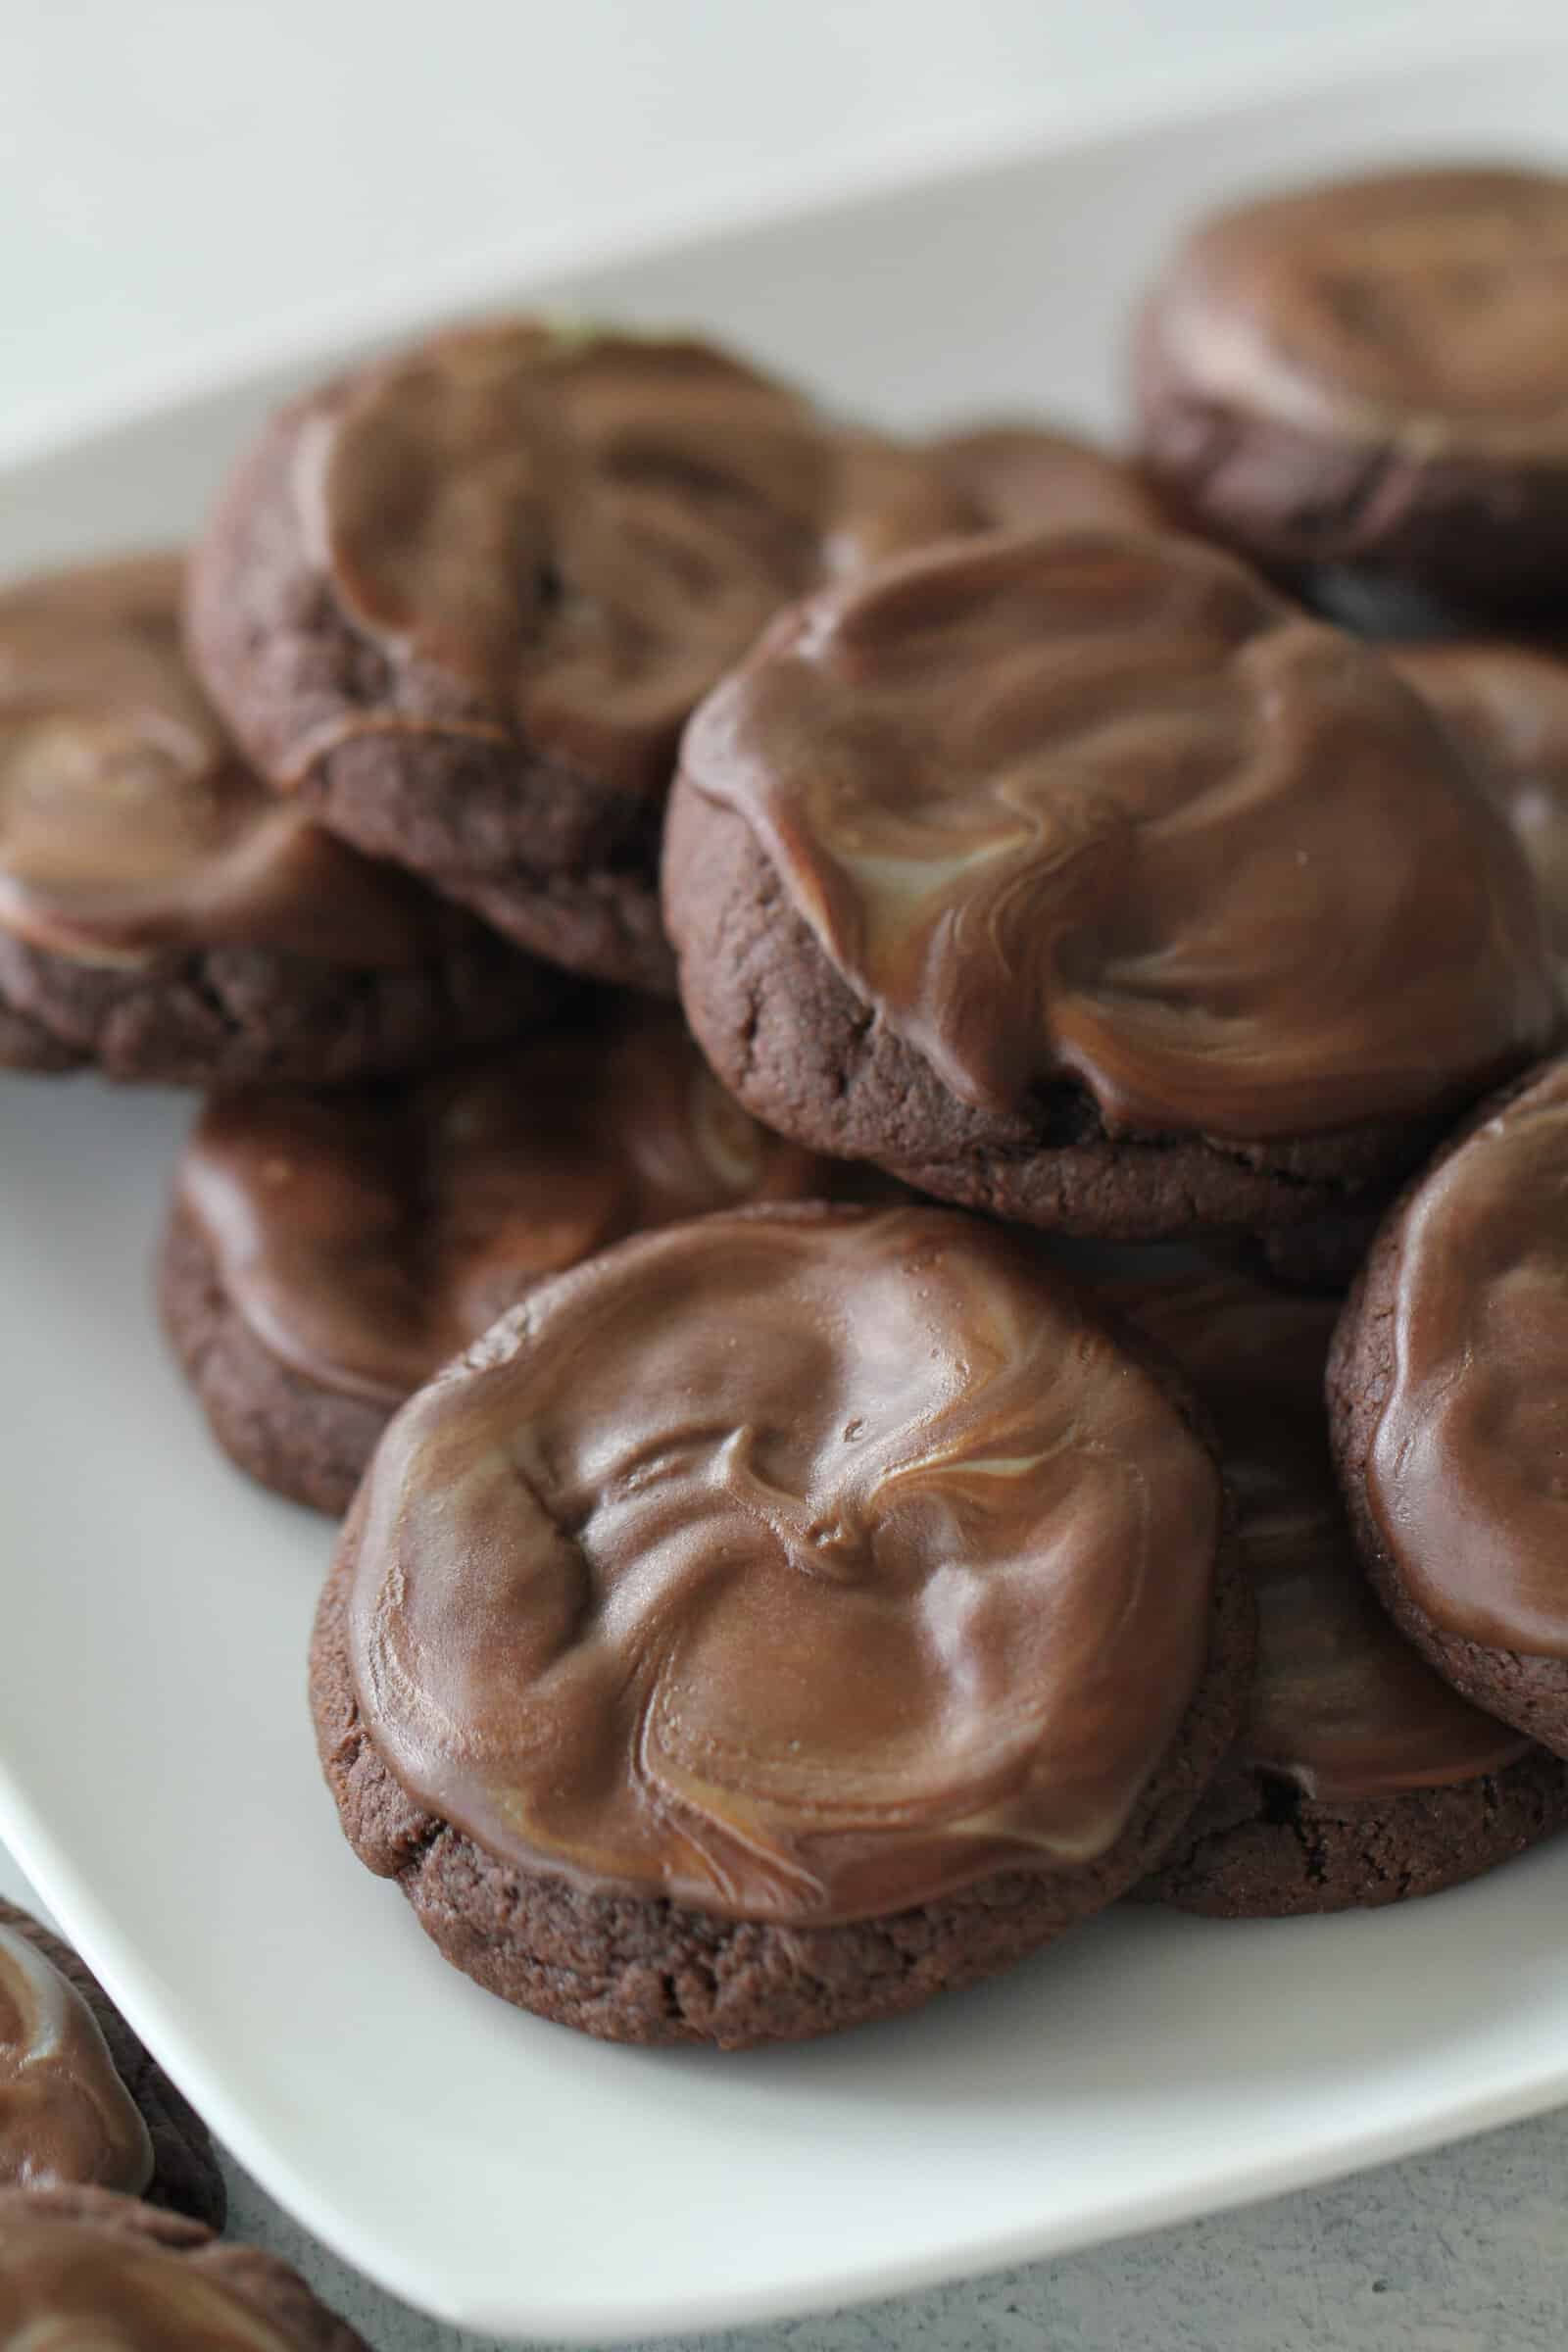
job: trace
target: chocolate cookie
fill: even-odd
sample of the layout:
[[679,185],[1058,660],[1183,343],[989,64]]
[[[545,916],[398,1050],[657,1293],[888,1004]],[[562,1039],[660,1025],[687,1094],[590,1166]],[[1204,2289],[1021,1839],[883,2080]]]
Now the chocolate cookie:
[[1205,1227],[1262,1231],[1384,1200],[1459,1107],[1548,1041],[1557,1015],[1551,963],[1525,859],[1432,715],[1376,656],[1299,613],[1233,560],[1188,539],[1045,534],[972,541],[906,560],[795,608],[701,708],[687,733],[665,844],[665,909],[691,1026],[724,1083],[766,1123],[823,1152],[868,1158],[922,1190],[1040,1225],[1135,1241]]
[[1127,1352],[1022,1238],[948,1210],[817,1205],[721,1214],[629,1242],[538,1291],[393,1421],[356,1501],[317,1619],[311,1690],[322,1761],[349,1839],[369,1869],[397,1880],[445,1957],[508,1999],[608,2039],[733,2046],[806,2036],[894,2013],[1018,1960],[1123,1891],[1177,1836],[1233,1735],[1251,1655],[1250,1620],[1228,1548],[1219,1480],[1172,1381]]
[[1234,1256],[1244,1267],[1290,1290],[1343,1298],[1362,1264],[1388,1205],[1376,1192],[1362,1203],[1348,1201],[1341,1209],[1307,1223],[1285,1226],[1235,1246]]
[[662,809],[684,718],[781,604],[824,578],[973,522],[971,511],[926,455],[829,425],[797,394],[705,345],[509,320],[445,335],[336,383],[280,415],[233,480],[195,558],[189,609],[191,642],[209,688],[264,772],[368,853],[404,861],[524,946],[574,969],[667,992],[672,968],[658,917],[657,872]]
[[1463,612],[1557,601],[1568,545],[1568,176],[1521,170],[1448,168],[1336,181],[1235,208],[1204,222],[1183,243],[1149,299],[1138,329],[1135,371],[1147,465],[1162,490],[1200,526],[1271,565],[1331,566]]
[[0,1901],[0,2189],[96,2187],[126,2192],[220,2228],[226,2205],[224,2184],[206,2128],[140,2041],[76,1953],[20,1908]]
[[1484,1108],[1396,1202],[1346,1305],[1329,1367],[1332,1441],[1348,1507],[1371,1576],[1395,1620],[1451,1685],[1481,1706],[1568,1757],[1568,1483],[1563,1472],[1563,1384],[1568,1375],[1568,1060],[1555,1060]]
[[411,1087],[323,1096],[278,1092],[230,1097],[207,1106],[182,1159],[160,1279],[164,1322],[224,1450],[260,1482],[327,1512],[342,1513],[396,1406],[537,1284],[628,1234],[746,1200],[825,1196],[849,1174],[763,1131],[717,1086],[674,1010],[633,999],[548,1039],[491,1053]]
[[1324,1365],[1338,1311],[1331,1301],[1283,1298],[1234,1275],[1117,1287],[1115,1301],[1177,1360],[1213,1419],[1258,1611],[1258,1660],[1250,1709],[1234,1757],[1143,1892],[1189,1909],[1226,1916],[1285,1915],[1377,1905],[1431,1892],[1480,1874],[1568,1824],[1568,1765],[1460,1698],[1397,1633],[1369,1591],[1334,1478],[1323,1395]]
[[180,561],[162,555],[53,575],[0,593],[0,1064],[43,1071],[96,1063],[109,1077],[218,1088],[265,1081],[331,1083],[410,1067],[455,1046],[514,1034],[536,1019],[560,992],[556,978],[394,868],[373,864],[278,801],[231,749],[183,662],[176,633]]
[[1169,513],[1136,463],[1117,457],[1073,434],[1022,422],[1000,422],[967,428],[934,441],[929,447],[959,493],[971,503],[987,527],[1010,529],[1072,529],[1160,530],[1172,528]]
[[295,2272],[261,2249],[220,2243],[202,2225],[104,2189],[0,2192],[0,2340],[15,2347],[114,2347],[116,2352],[369,2352],[358,2333],[320,2303]]
[[1448,641],[1391,647],[1390,659],[1436,709],[1471,760],[1475,773],[1515,828],[1535,874],[1562,984],[1568,977],[1568,659],[1558,652],[1487,641]]

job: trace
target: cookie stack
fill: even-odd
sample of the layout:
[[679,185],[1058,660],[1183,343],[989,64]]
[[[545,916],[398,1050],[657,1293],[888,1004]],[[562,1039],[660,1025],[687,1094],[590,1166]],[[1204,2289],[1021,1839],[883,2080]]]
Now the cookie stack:
[[221,1446],[255,1479],[344,1520],[309,1667],[321,1760],[348,1839],[457,1966],[510,2001],[609,2039],[747,2046],[882,2018],[1020,1960],[1124,1892],[1228,1917],[1316,1911],[1436,1892],[1568,1826],[1568,1582],[1559,1566],[1568,1078],[1554,1063],[1568,910],[1568,669],[1552,644],[1556,545],[1568,514],[1568,182],[1523,172],[1383,177],[1250,206],[1199,228],[1153,289],[1134,338],[1143,448],[1126,458],[1025,419],[899,444],[699,343],[511,319],[437,337],[296,402],[239,465],[188,563],[142,561],[18,588],[0,603],[0,1059],[201,1086],[160,1269],[165,1323]]
[[0,1903],[0,2330],[9,2344],[100,2343],[193,2352],[239,2344],[276,2352],[367,2352],[360,2336],[323,2307],[289,2268],[260,2250],[219,2242],[226,2205],[223,2180],[207,2131],[74,1952],[25,1913]]

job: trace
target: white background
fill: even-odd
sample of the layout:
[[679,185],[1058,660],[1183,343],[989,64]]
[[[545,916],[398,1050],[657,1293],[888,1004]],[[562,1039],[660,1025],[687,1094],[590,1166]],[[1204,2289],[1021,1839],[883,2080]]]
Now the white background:
[[1209,93],[1329,73],[1339,61],[1471,42],[1506,22],[1558,19],[1548,0],[437,0],[416,10],[405,0],[0,0],[0,449],[54,433],[82,410],[98,412],[148,385],[391,301],[437,267],[470,272],[475,291],[541,261],[904,171]]
[[[1209,93],[1321,75],[1348,59],[1461,44],[1505,22],[1556,21],[1555,6],[1414,6],[1337,0],[441,0],[417,13],[394,0],[0,0],[0,454],[44,441],[151,390],[391,306],[434,270],[474,289],[535,265],[993,148]],[[1246,2352],[1530,2352],[1558,2343],[1568,2272],[1560,2208],[1568,2170],[1568,2119],[1556,2118],[1333,2190],[870,2315],[727,2338],[734,2351],[880,2352],[881,2347],[1195,2348]],[[315,2278],[386,2352],[447,2352],[460,2338],[395,2312],[305,2248]],[[298,2254],[299,2237],[254,2193],[240,2188],[239,2227]]]

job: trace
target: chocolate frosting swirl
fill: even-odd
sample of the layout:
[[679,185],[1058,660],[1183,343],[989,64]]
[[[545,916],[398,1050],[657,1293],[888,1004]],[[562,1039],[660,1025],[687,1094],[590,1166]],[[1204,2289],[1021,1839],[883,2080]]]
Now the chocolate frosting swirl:
[[785,614],[694,717],[682,754],[688,783],[750,823],[822,950],[846,980],[966,1104],[1009,1113],[1064,1076],[1087,1086],[1108,1130],[1250,1140],[1299,1136],[1458,1104],[1541,1048],[1556,1020],[1553,980],[1538,906],[1518,849],[1430,714],[1375,655],[1300,614],[1231,559],[1182,538],[1044,535],[982,539],[906,560]]
[[275,798],[238,758],[181,658],[176,619],[181,562],[169,554],[50,575],[0,594],[0,926],[29,945],[81,963],[139,965],[167,952],[239,945],[368,968],[409,966],[432,953],[435,920],[431,902],[412,879],[359,858]]
[[[826,577],[974,523],[969,505],[923,453],[829,425],[797,394],[701,343],[504,320],[444,335],[352,380],[306,422],[294,478],[304,534],[348,621],[396,658],[387,713],[335,725],[329,742],[372,724],[464,726],[501,743],[523,739],[540,755],[641,795],[662,793],[670,778],[679,729],[695,702],[743,652],[781,604]],[[330,743],[301,745],[290,765],[298,778]]]
[[1568,1229],[1562,1207],[1568,1185],[1568,1061],[1556,1061],[1538,1081],[1475,1129],[1421,1184],[1406,1206],[1400,1235],[1393,1305],[1394,1364],[1367,1460],[1367,1496],[1376,1527],[1404,1588],[1442,1634],[1527,1655],[1568,1660],[1568,1479],[1564,1473],[1563,1396],[1568,1383]]
[[1232,210],[1202,224],[1187,242],[1151,300],[1150,330],[1193,392],[1213,402],[1341,440],[1393,441],[1424,459],[1473,455],[1568,462],[1568,176],[1529,171],[1486,168],[1405,172],[1337,181]]
[[136,2193],[147,2187],[155,2168],[147,2124],[118,2073],[101,2031],[84,1999],[43,1953],[24,1936],[0,1926],[0,2187],[44,2188],[67,2185],[94,2185]]
[[204,1110],[181,1166],[177,1197],[216,1257],[223,1292],[271,1353],[323,1388],[396,1405],[535,1286],[626,1235],[712,1209],[827,1192],[835,1178],[829,1164],[760,1129],[718,1086],[674,1012],[627,1004],[577,1029],[481,1056],[420,1083],[343,1096],[281,1092],[215,1099]]
[[1176,1359],[1215,1420],[1227,1485],[1237,1505],[1239,1535],[1259,1606],[1256,1684],[1239,1753],[1246,1765],[1290,1779],[1309,1797],[1333,1803],[1462,1783],[1501,1770],[1531,1750],[1529,1740],[1467,1704],[1400,1637],[1370,1592],[1344,1510],[1330,1458],[1323,1391],[1325,1360],[1339,1310],[1336,1301],[1281,1295],[1233,1276],[1217,1275],[1118,1292],[1120,1302]]
[[818,1924],[900,1911],[1004,1868],[1064,1869],[1109,1850],[1174,1739],[1204,1665],[1220,1513],[1219,1480],[1177,1407],[1016,1237],[949,1211],[837,1206],[722,1214],[633,1241],[544,1289],[402,1411],[384,1439],[347,1530],[350,1655],[366,1731],[411,1796],[509,1861],[737,1918]]
[[1159,497],[1136,466],[1069,433],[1030,424],[1002,422],[974,427],[939,439],[930,446],[951,481],[971,500],[987,526],[1011,530],[1051,528],[1156,531],[1172,526]]
[[1543,903],[1562,988],[1568,989],[1568,659],[1558,652],[1489,641],[1445,640],[1390,648],[1395,665],[1434,706],[1471,760],[1473,771],[1510,821],[1529,858]]
[[200,2259],[117,2229],[8,2210],[0,2227],[0,2347],[5,2352],[298,2352],[298,2337],[281,2332],[203,2268]]

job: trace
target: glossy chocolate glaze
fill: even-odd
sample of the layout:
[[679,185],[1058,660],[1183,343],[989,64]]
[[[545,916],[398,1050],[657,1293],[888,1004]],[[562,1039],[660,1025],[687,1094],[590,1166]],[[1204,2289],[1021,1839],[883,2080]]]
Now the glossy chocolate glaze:
[[1389,442],[1423,460],[1468,456],[1568,462],[1568,176],[1521,170],[1483,168],[1392,172],[1328,183],[1230,210],[1201,224],[1180,251],[1152,299],[1148,328],[1192,395],[1342,441]]
[[396,1405],[535,1286],[630,1233],[752,1200],[808,1198],[828,1192],[842,1171],[760,1128],[719,1088],[674,1011],[627,1001],[548,1038],[482,1054],[420,1082],[327,1096],[295,1090],[215,1099],[202,1114],[181,1165],[177,1197],[214,1255],[224,1294],[269,1350],[321,1388]]
[[[646,796],[668,785],[680,726],[693,706],[784,602],[824,579],[974,523],[971,507],[922,452],[829,424],[798,394],[700,342],[505,320],[441,336],[352,380],[306,422],[294,477],[303,535],[346,617],[392,664],[376,709],[332,726],[331,742],[368,727],[467,729],[492,742],[525,741],[537,755]],[[289,766],[301,776],[328,745],[315,738],[297,746]]]
[[183,660],[175,625],[181,562],[172,553],[51,575],[0,593],[0,925],[28,945],[82,964],[140,965],[167,952],[230,946],[256,948],[368,968],[406,967],[433,952],[433,906],[416,884],[347,850],[270,793],[233,751]]
[[1185,538],[1041,534],[977,540],[906,560],[787,613],[697,713],[683,745],[683,772],[693,789],[746,818],[825,955],[879,1018],[926,1056],[952,1094],[977,1109],[1015,1112],[1054,1079],[1082,1083],[1108,1130],[1243,1142],[1303,1136],[1459,1105],[1542,1048],[1557,1019],[1552,968],[1525,859],[1432,714],[1376,655],[1298,612],[1234,561]]
[[1004,1868],[1068,1870],[1110,1849],[1176,1735],[1204,1666],[1221,1514],[1217,1473],[1166,1392],[1104,1335],[1080,1299],[1015,1236],[947,1210],[820,1208],[721,1215],[640,1238],[541,1291],[401,1412],[382,1443],[344,1539],[351,1567],[350,1649],[363,1722],[381,1758],[418,1802],[517,1865],[740,1918],[821,1924],[905,1910]]
[[298,2352],[299,2338],[267,2323],[255,2308],[205,2273],[198,2259],[121,2230],[28,2213],[11,2204],[0,2219],[0,2346],[7,2352]]
[[137,2194],[148,2185],[155,2168],[147,2125],[118,2073],[101,2031],[85,2000],[43,1953],[20,1933],[0,1926],[0,2187],[42,2188],[89,2184]]
[[1404,1213],[1393,1297],[1394,1366],[1367,1462],[1367,1495],[1377,1529],[1413,1602],[1442,1634],[1531,1656],[1568,1660],[1568,1061],[1558,1061],[1466,1139],[1414,1193]]
[[1233,1274],[1117,1290],[1117,1299],[1142,1327],[1170,1350],[1214,1419],[1259,1613],[1258,1674],[1240,1756],[1247,1765],[1291,1779],[1312,1800],[1355,1802],[1404,1790],[1464,1783],[1503,1769],[1530,1750],[1530,1740],[1471,1706],[1444,1683],[1396,1630],[1369,1591],[1341,1499],[1329,1451],[1322,1383],[1339,1302],[1280,1294]]
[[1568,658],[1559,652],[1493,641],[1460,639],[1396,646],[1388,651],[1396,667],[1433,705],[1471,760],[1473,770],[1512,824],[1530,861],[1542,900],[1562,985],[1568,984]]

